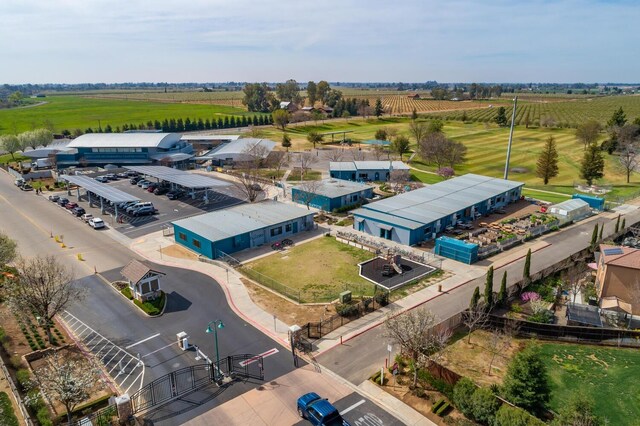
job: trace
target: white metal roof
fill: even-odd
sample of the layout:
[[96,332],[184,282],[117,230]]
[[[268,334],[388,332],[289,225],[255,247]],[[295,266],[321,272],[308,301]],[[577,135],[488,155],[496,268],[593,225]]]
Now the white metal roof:
[[180,135],[173,133],[88,133],[80,136],[67,145],[68,148],[101,148],[124,147],[168,148],[170,148],[180,140]]
[[231,141],[239,139],[241,135],[226,135],[222,134],[212,135],[190,134],[183,134],[180,139],[184,141]]
[[[314,193],[331,198],[339,197],[356,193],[373,188],[367,184],[338,179],[325,179],[320,182],[320,186],[313,191]],[[300,191],[305,191],[305,185],[303,184],[292,187]]]
[[118,203],[134,201],[140,201],[139,197],[134,196],[126,192],[120,190],[112,186],[99,182],[92,178],[80,175],[61,175],[60,177],[65,180],[81,187],[96,194],[97,195],[115,203]]
[[401,218],[424,224],[432,223],[442,218],[463,210],[471,206],[508,191],[523,186],[524,183],[472,174],[467,174],[443,182],[371,203],[362,207],[362,216],[368,216],[370,210],[383,214],[386,219],[379,219],[389,221],[393,218]]
[[262,154],[264,154],[263,158],[266,158],[276,145],[277,143],[268,139],[246,138],[243,138],[220,145],[199,158],[219,158],[223,159],[232,156],[250,153],[255,147],[262,146],[266,148]]
[[307,216],[313,215],[313,212],[291,205],[269,200],[257,203],[244,204],[173,222],[174,225],[184,228],[213,242],[254,231]]
[[553,205],[549,208],[550,212],[556,212],[562,210],[568,212],[585,208],[590,208],[589,204],[583,200],[579,199],[569,199],[563,202]]

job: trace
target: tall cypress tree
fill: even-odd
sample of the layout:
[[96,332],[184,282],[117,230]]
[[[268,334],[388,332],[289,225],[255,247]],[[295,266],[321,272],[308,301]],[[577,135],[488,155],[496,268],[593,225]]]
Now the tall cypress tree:
[[523,278],[527,281],[530,277],[531,256],[531,249],[529,249],[526,256],[523,272]]
[[597,222],[594,226],[594,227],[591,239],[591,244],[590,244],[592,249],[595,248],[596,244],[597,244],[598,230],[598,226]]
[[601,224],[600,226],[598,238],[598,241],[602,241],[603,235],[604,224]]
[[255,126],[259,125],[258,117],[255,115],[253,115],[252,122],[253,125]]
[[500,288],[497,299],[497,303],[499,306],[506,307],[507,303],[507,271],[505,270],[503,274],[503,275]]
[[224,123],[222,118],[220,116],[217,120],[217,129],[221,129],[224,128]]
[[615,233],[618,233],[620,225],[620,221],[621,217],[622,216],[618,215],[615,227]]
[[470,303],[470,307],[471,309],[475,309],[477,306],[480,299],[480,294],[479,287],[476,287],[474,290]]
[[621,226],[620,230],[623,231],[626,229],[626,218],[624,218],[623,217]]
[[484,301],[486,305],[487,310],[491,310],[493,306],[493,281],[494,271],[493,266],[490,266],[487,272],[486,276],[486,280],[484,294]]

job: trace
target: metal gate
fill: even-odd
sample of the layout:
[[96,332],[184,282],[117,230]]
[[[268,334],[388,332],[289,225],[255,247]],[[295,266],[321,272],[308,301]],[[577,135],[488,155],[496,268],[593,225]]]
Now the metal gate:
[[201,364],[177,370],[150,382],[131,396],[132,409],[134,414],[144,411],[155,406],[163,404],[204,387],[225,377],[234,378],[250,378],[264,381],[264,370],[263,357],[258,355],[241,354],[231,356],[221,359],[219,363]]

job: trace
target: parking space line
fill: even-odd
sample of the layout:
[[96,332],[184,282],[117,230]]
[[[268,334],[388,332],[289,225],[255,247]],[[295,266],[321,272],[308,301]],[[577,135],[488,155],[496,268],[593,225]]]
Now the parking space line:
[[132,382],[132,384],[127,387],[127,388],[124,392],[124,393],[128,393],[130,388],[137,382],[139,377],[144,373],[144,369]]
[[111,359],[109,359],[109,361],[105,363],[105,366],[110,364],[113,359],[119,354],[120,350],[119,348],[115,348],[119,350],[113,355]]
[[151,352],[140,357],[143,358],[144,358],[148,356],[156,353],[162,350],[172,346],[175,344],[173,343],[171,343],[167,345]]
[[89,344],[94,340],[100,336],[96,333],[95,332],[95,336],[89,341],[84,344],[88,347],[89,347]]
[[114,346],[112,346],[109,350],[109,351],[104,354],[101,358],[100,361],[102,362],[105,357],[116,347]]
[[132,344],[126,347],[125,348],[125,349],[129,349],[139,344],[143,343],[156,337],[160,336],[160,333],[156,333],[158,334],[155,334],[146,338]]
[[361,405],[365,403],[366,401],[367,400],[363,399],[358,402],[354,404],[342,411],[340,411],[340,414],[343,415],[356,408]]
[[[115,364],[115,365],[109,372],[110,375],[112,371],[119,366],[120,366],[123,360],[124,358],[125,360],[126,355],[123,355]],[[117,377],[119,374],[119,373],[115,376]],[[124,370],[123,367],[122,370]]]

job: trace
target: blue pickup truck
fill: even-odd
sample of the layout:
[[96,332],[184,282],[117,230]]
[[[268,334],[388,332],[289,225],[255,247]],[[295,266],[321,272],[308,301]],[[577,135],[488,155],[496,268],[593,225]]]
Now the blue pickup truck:
[[317,393],[311,392],[299,397],[297,401],[297,407],[298,413],[301,417],[310,421],[314,425],[321,426],[351,426],[340,414],[336,408],[325,398],[321,398]]

